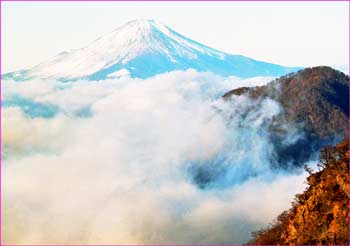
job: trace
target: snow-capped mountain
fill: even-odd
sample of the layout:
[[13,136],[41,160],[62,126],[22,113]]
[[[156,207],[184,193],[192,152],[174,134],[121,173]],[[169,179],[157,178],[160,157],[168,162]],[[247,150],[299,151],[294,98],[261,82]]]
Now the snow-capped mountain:
[[84,48],[63,52],[56,56],[30,69],[25,69],[11,73],[5,74],[3,78],[25,79],[34,77],[47,78],[54,78],[64,80],[86,79],[97,80],[123,76],[127,75],[132,77],[145,78],[153,76],[157,74],[177,70],[185,70],[191,68],[200,71],[209,71],[224,76],[228,76],[232,75],[240,77],[269,76],[279,76],[299,69],[300,68],[285,67],[278,65],[254,60],[245,56],[228,54],[211,48],[185,37],[166,26],[153,20],[135,20],[127,23],[109,34],[99,38]]

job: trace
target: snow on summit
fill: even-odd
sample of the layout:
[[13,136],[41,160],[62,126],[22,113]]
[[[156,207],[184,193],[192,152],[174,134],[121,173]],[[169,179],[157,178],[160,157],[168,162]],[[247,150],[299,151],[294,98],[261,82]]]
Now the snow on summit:
[[144,78],[150,77],[161,73],[179,70],[195,69],[199,71],[209,71],[224,76],[252,77],[259,76],[279,76],[297,70],[297,68],[290,68],[268,63],[257,61],[250,58],[239,55],[231,55],[211,48],[185,37],[166,26],[153,20],[135,20],[129,22],[110,33],[97,39],[84,48],[63,52],[52,58],[28,70],[22,70],[3,75],[5,79],[8,78],[23,79],[35,77],[68,80],[83,79],[100,80],[112,77],[116,72],[120,71],[133,77]]

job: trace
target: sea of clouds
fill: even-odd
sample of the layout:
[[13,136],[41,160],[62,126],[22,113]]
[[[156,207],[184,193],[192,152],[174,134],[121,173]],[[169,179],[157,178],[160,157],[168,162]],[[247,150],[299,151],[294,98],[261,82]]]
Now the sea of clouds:
[[243,86],[263,85],[272,79],[268,78],[239,79],[218,77],[212,74],[189,70],[182,72],[173,72],[142,80],[127,77],[102,81],[87,81],[61,82],[53,80],[31,80],[22,82],[2,81],[2,140],[3,160],[2,167],[3,229],[4,243],[21,244],[58,243],[102,243],[107,244],[168,243],[243,243],[249,240],[251,232],[267,225],[280,213],[289,207],[294,195],[305,188],[305,173],[299,170],[291,173],[270,169],[274,149],[268,137],[268,127],[272,117],[280,113],[282,109],[277,102],[267,99],[255,102],[244,96],[237,96],[227,102],[220,97],[229,90]]

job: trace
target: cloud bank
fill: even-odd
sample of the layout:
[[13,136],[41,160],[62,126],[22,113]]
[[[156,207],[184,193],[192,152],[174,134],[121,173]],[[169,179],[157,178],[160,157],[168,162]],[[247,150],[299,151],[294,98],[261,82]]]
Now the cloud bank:
[[267,136],[267,128],[272,117],[280,113],[281,109],[277,103],[268,99],[256,103],[240,95],[229,103],[220,99],[222,94],[236,87],[266,84],[271,78],[258,78],[247,80],[235,78],[223,78],[207,73],[200,73],[189,70],[184,72],[174,72],[143,80],[128,77],[104,81],[86,81],[66,82],[33,80],[24,82],[3,81],[2,88],[4,101],[2,111],[3,177],[3,213],[4,243],[21,244],[56,243],[125,243],[242,243],[248,240],[251,232],[268,223],[289,205],[294,194],[304,189],[303,181],[306,175],[302,172],[287,174],[282,171],[271,170],[270,163],[273,147]]

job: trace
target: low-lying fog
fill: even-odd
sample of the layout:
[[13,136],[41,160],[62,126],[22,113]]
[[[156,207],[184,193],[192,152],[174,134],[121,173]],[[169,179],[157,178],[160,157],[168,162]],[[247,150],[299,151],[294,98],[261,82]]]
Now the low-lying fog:
[[[200,73],[189,70],[160,75],[146,80],[125,78],[102,81],[86,81],[66,82],[33,80],[22,82],[2,81],[3,103],[2,109],[3,185],[3,213],[4,243],[20,244],[57,243],[241,243],[249,241],[250,233],[270,223],[276,216],[289,207],[294,195],[304,189],[305,173],[300,170],[288,173],[282,170],[271,170],[270,164],[274,149],[267,135],[270,119],[282,111],[277,102],[267,99],[258,104],[242,95],[226,102],[220,98],[227,91],[242,86],[263,85],[272,78],[258,78],[242,80],[235,78],[223,78],[207,73]],[[298,131],[290,131],[297,136]]]

